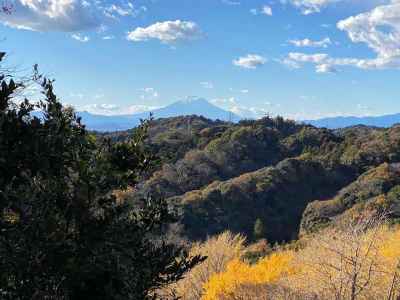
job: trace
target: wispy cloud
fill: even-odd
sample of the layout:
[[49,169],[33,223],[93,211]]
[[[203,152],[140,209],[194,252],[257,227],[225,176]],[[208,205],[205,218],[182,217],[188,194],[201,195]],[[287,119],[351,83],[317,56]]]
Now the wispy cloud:
[[114,21],[122,17],[130,17],[135,16],[148,10],[145,6],[136,7],[133,3],[128,0],[121,0],[116,3],[110,3],[105,0],[10,0],[13,4],[13,10],[12,14],[0,14],[0,22],[13,28],[29,30],[45,32],[49,31],[74,32],[97,28],[99,32],[103,32],[103,29],[107,27],[104,23],[108,23],[111,19]]
[[82,35],[78,33],[79,34],[72,34],[71,37],[72,38],[80,42],[85,43],[91,40],[90,39],[88,36]]
[[317,41],[316,41],[309,39],[308,38],[299,40],[293,39],[295,40],[289,40],[289,43],[297,47],[319,47],[326,48],[330,45],[332,44],[332,43],[329,37],[327,37],[321,40]]
[[319,73],[336,73],[337,71],[334,66],[333,66],[329,64],[321,64],[316,66],[316,72]]
[[329,5],[338,2],[343,1],[345,0],[281,0],[280,2],[284,4],[288,3],[300,9],[302,13],[302,14],[307,15],[320,12],[323,8],[328,6]]
[[333,57],[325,53],[306,54],[304,53],[291,53],[285,58],[284,63],[299,67],[305,63],[311,63],[316,65],[316,71],[322,73],[335,72],[338,66],[349,66],[364,69],[396,69],[400,68],[400,17],[400,0],[392,0],[393,2],[389,4],[379,6],[368,12],[353,16],[338,22],[337,27],[341,30],[347,32],[348,36],[353,43],[364,43],[375,52],[376,57],[372,58],[337,57]]
[[246,56],[240,57],[237,59],[233,60],[233,64],[236,66],[243,68],[250,69],[255,69],[260,66],[264,65],[267,61],[268,60],[264,57],[259,55],[253,54],[249,54]]
[[159,97],[159,95],[158,91],[151,87],[145,87],[138,90],[142,93],[140,96],[141,99],[154,99]]
[[254,8],[250,10],[250,14],[251,13],[254,15],[261,15],[272,16],[273,14],[272,8],[266,4],[259,9]]
[[114,18],[118,18],[119,16],[123,17],[132,16],[136,16],[140,14],[142,12],[146,12],[148,7],[144,6],[136,7],[132,2],[128,2],[123,5],[113,4],[112,4],[108,6],[104,9],[104,14],[109,17]]
[[114,104],[110,104],[105,103],[101,104],[90,104],[82,106],[78,106],[76,110],[82,111],[86,111],[94,114],[111,116],[114,115],[127,115],[153,111],[154,110],[160,108],[159,106],[150,106],[141,104],[137,104],[125,106],[121,106]]
[[99,26],[99,19],[100,11],[90,3],[76,0],[63,1],[51,0],[13,0],[14,9],[11,15],[0,14],[0,22],[12,27],[20,29],[24,29],[36,31],[63,31],[67,32],[87,29]]

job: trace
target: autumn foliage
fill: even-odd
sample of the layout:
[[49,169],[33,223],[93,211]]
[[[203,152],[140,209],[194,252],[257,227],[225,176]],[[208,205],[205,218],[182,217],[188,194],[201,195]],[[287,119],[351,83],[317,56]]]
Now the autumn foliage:
[[[386,223],[384,215],[364,214],[355,219],[338,222],[332,227],[327,228],[312,236],[305,237],[294,245],[287,245],[283,248],[278,247],[268,255],[255,262],[247,261],[245,253],[244,240],[227,232],[202,244],[196,244],[192,250],[194,254],[209,255],[211,260],[196,267],[189,273],[188,277],[177,283],[179,293],[176,295],[184,299],[219,300],[273,299],[306,300],[322,300],[335,299],[339,300],[374,299],[395,300],[400,296],[400,228]],[[221,257],[223,253],[230,257],[229,261]]]
[[234,297],[236,289],[244,285],[259,285],[272,283],[282,278],[296,273],[296,269],[291,263],[293,259],[293,252],[284,251],[275,253],[261,260],[256,265],[250,265],[238,259],[234,259],[228,264],[225,272],[213,275],[205,286],[205,293],[202,299],[205,300],[211,300],[224,298]]
[[203,243],[197,243],[193,244],[190,251],[190,255],[201,255],[208,258],[202,263],[193,268],[182,280],[163,289],[159,292],[163,299],[174,299],[177,297],[187,300],[191,300],[200,299],[204,292],[203,287],[214,274],[218,274],[225,271],[228,264],[232,261],[236,261],[245,254],[245,238],[240,235],[234,235],[228,231],[208,239]]

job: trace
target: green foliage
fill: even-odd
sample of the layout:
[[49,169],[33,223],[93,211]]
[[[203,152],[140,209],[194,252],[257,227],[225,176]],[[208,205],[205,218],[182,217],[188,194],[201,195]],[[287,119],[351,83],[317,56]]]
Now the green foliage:
[[[228,128],[228,124],[221,121],[212,121],[200,116],[179,116],[181,117],[165,118],[150,121],[148,129],[148,135],[146,143],[150,151],[156,155],[165,163],[174,163],[183,158],[188,151],[196,149],[202,149],[207,145],[209,141],[218,137]],[[110,138],[114,142],[121,142],[129,139],[134,129],[125,131],[121,131],[112,133],[95,133],[99,136]]]
[[400,169],[398,164],[389,164],[385,163],[364,173],[353,182],[339,191],[333,199],[313,202],[308,205],[303,215],[301,229],[303,234],[317,231],[331,223],[335,219],[352,217],[359,214],[364,210],[371,210],[386,211],[389,213],[389,217],[396,218],[400,216],[400,209],[399,204],[400,200]]
[[[0,74],[0,289],[1,299],[141,299],[155,297],[153,291],[161,286],[178,280],[189,269],[203,259],[198,256],[189,259],[182,249],[164,242],[158,235],[162,225],[173,220],[164,200],[156,199],[145,199],[132,205],[119,202],[113,191],[125,189],[136,184],[142,173],[152,168],[153,156],[147,152],[144,143],[148,126],[147,122],[135,130],[130,140],[123,143],[112,143],[107,139],[98,141],[86,131],[72,109],[62,107],[53,90],[53,82],[41,76],[35,67],[33,81],[40,84],[42,95],[39,102],[33,102],[26,99],[19,103],[17,96],[22,95],[26,84],[17,82],[10,74]],[[42,117],[35,116],[34,110],[41,110]]]
[[186,192],[204,187],[216,180],[224,180],[235,177],[247,172],[251,172],[266,166],[276,164],[288,154],[283,141],[289,134],[293,134],[303,127],[290,121],[284,121],[280,118],[273,119],[266,118],[258,121],[250,121],[242,122],[238,125],[230,124],[211,124],[209,128],[202,129],[198,135],[199,144],[186,152],[182,159],[178,159],[175,163],[166,165],[143,184],[137,195],[160,193],[166,197],[180,195]]
[[253,235],[255,240],[257,240],[261,239],[265,237],[265,226],[263,222],[260,218],[257,218],[254,225]]
[[308,203],[325,195],[334,193],[341,186],[349,182],[349,178],[343,173],[341,177],[337,173],[343,172],[339,170],[326,170],[320,163],[295,159],[288,159],[281,162],[276,166],[263,168],[254,172],[248,173],[224,182],[216,182],[198,191],[192,191],[182,196],[170,199],[171,202],[180,203],[183,211],[181,221],[184,226],[184,234],[192,239],[204,239],[209,235],[217,234],[226,230],[244,234],[251,239],[254,235],[254,224],[258,218],[263,223],[265,232],[263,237],[272,242],[279,241],[288,241],[297,238],[299,226],[304,209]]

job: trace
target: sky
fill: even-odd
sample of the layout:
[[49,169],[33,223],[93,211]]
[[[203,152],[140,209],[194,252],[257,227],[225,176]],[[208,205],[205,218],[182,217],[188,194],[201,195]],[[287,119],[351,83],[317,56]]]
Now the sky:
[[0,28],[1,46],[9,55],[8,63],[24,71],[37,62],[42,72],[56,80],[56,91],[65,104],[73,105],[77,109],[99,114],[128,114],[150,110],[167,105],[190,96],[202,97],[216,105],[245,117],[259,117],[266,114],[282,116],[298,120],[343,115],[380,115],[400,112],[399,86],[400,52],[400,0],[178,0],[2,0],[7,9],[0,14]]

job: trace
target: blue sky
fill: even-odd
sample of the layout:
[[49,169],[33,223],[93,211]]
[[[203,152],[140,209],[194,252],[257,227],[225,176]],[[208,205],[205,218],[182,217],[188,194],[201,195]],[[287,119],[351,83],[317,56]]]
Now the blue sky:
[[296,119],[306,119],[337,115],[376,115],[400,112],[399,89],[400,47],[400,0],[394,0],[194,0],[106,0],[8,0],[7,4],[11,9],[11,14],[0,14],[2,46],[10,55],[9,64],[25,69],[38,62],[42,71],[57,80],[57,90],[64,102],[83,110],[104,114],[117,114],[138,112],[166,105],[189,96],[203,97],[215,104],[247,117],[260,116],[266,113],[277,114]]

